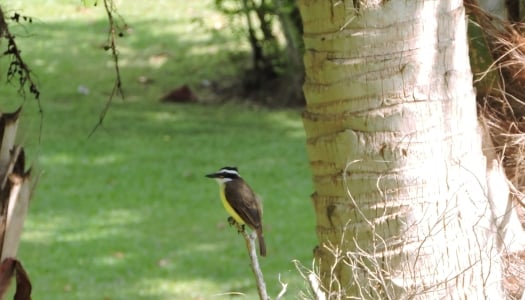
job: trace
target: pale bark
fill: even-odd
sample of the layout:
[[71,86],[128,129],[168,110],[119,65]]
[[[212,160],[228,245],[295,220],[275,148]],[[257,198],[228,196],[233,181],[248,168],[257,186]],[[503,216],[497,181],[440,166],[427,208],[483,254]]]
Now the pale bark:
[[486,176],[486,160],[482,152],[480,133],[477,126],[475,99],[468,57],[464,9],[460,0],[436,1],[348,1],[304,0],[299,2],[304,26],[306,80],[304,88],[308,106],[303,116],[309,158],[312,168],[315,191],[313,198],[317,216],[317,231],[320,244],[315,252],[324,286],[330,299],[349,297],[369,299],[385,298],[392,299],[503,299],[500,262],[495,223],[487,197]]

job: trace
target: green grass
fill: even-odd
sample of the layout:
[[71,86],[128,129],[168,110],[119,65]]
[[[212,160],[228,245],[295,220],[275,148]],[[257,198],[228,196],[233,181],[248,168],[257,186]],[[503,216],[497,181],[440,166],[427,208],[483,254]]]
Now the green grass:
[[[102,127],[89,139],[88,134],[96,123],[113,83],[114,75],[109,55],[99,49],[105,39],[106,25],[102,8],[84,8],[75,1],[39,1],[23,6],[22,14],[36,16],[33,23],[14,26],[25,57],[38,77],[44,110],[41,143],[38,142],[40,121],[36,103],[31,99],[21,100],[14,85],[0,85],[2,109],[9,110],[24,102],[24,109],[19,141],[26,145],[29,159],[39,180],[27,220],[19,255],[33,282],[33,299],[189,299],[232,298],[224,293],[237,292],[246,294],[240,299],[256,299],[256,291],[242,237],[226,224],[226,215],[219,201],[217,184],[203,176],[226,165],[235,165],[264,200],[264,218],[268,255],[261,263],[270,295],[275,296],[279,290],[278,276],[290,284],[287,298],[294,298],[304,285],[291,261],[297,259],[309,266],[315,241],[313,208],[309,196],[312,190],[304,143],[304,135],[298,110],[270,110],[242,103],[177,105],[163,104],[158,101],[162,94],[181,84],[188,83],[200,94],[200,81],[232,74],[236,67],[229,60],[228,50],[244,48],[239,41],[230,41],[231,31],[211,29],[223,19],[210,11],[207,3],[168,1],[137,1],[120,9],[134,31],[119,44],[126,100],[115,101]],[[137,82],[138,75],[154,79],[153,84],[145,86]],[[89,95],[78,94],[78,85],[89,88]],[[5,57],[0,63],[2,70],[8,65]],[[167,58],[160,63],[155,58],[160,56]]]

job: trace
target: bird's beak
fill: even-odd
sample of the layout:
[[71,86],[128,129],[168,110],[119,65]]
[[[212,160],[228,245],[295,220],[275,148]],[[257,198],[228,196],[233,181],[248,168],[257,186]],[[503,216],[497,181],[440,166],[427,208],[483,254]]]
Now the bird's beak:
[[216,178],[217,177],[216,173],[211,173],[213,174],[209,174],[205,175],[206,177],[211,178]]

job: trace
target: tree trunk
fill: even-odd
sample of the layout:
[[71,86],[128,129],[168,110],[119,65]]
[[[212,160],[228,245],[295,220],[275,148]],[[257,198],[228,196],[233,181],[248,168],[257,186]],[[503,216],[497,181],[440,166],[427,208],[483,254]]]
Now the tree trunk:
[[306,82],[303,89],[308,103],[303,118],[315,190],[312,196],[316,211],[319,244],[315,254],[324,288],[330,299],[346,298],[375,299],[502,299],[500,258],[496,234],[496,224],[487,199],[486,175],[486,159],[482,152],[480,132],[477,124],[475,99],[468,57],[464,8],[461,0],[416,1],[345,1],[303,0],[299,2],[304,28]]

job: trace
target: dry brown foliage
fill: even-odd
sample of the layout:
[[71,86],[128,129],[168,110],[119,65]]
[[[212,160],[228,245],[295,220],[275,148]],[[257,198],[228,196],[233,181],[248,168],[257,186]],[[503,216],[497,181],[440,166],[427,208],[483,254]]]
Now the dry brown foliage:
[[[478,6],[476,0],[466,0],[464,3],[471,20],[482,29],[484,40],[491,56],[492,63],[488,69],[476,78],[478,82],[490,72],[495,72],[499,82],[491,82],[492,86],[483,88],[484,93],[478,93],[479,116],[487,128],[497,155],[502,161],[507,177],[510,182],[512,195],[523,226],[525,222],[525,175],[525,122],[525,24],[514,23],[491,16]],[[509,254],[505,260],[506,267],[504,286],[511,299],[520,299],[525,289],[525,249],[519,253]]]

